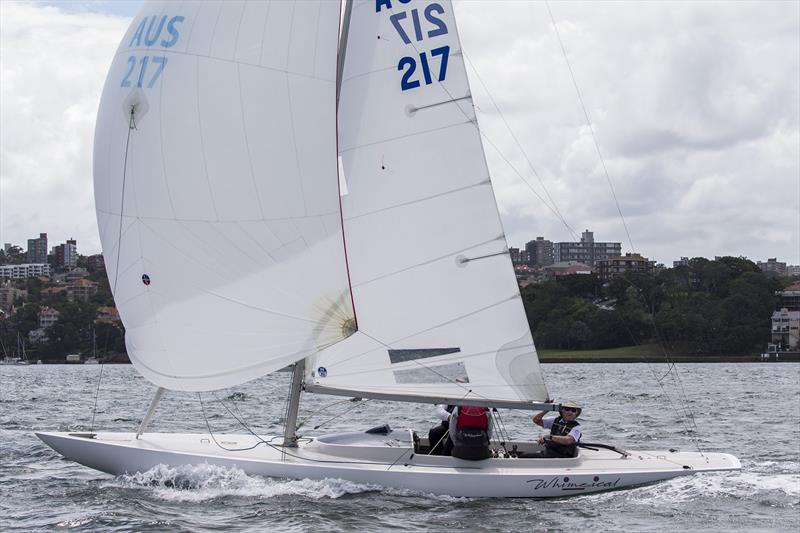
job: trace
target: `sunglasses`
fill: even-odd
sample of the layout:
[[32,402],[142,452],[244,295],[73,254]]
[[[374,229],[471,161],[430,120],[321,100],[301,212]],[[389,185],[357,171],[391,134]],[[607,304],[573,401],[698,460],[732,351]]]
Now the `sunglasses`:
[[578,409],[577,408],[569,407],[562,407],[561,410],[568,412],[577,413],[578,411]]

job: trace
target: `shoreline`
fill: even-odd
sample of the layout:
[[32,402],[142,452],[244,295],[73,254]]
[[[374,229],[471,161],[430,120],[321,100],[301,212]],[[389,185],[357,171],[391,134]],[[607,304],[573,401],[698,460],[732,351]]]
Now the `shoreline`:
[[[561,363],[574,364],[608,363],[653,364],[665,364],[669,362],[680,363],[793,363],[800,362],[800,353],[794,352],[781,354],[777,360],[773,355],[768,359],[762,359],[760,355],[730,355],[724,356],[710,355],[704,356],[688,355],[673,355],[668,362],[664,357],[652,356],[622,356],[604,355],[593,353],[588,353],[584,355],[539,355],[539,364],[557,364]],[[55,365],[70,366],[85,366],[81,363],[51,362],[44,362],[40,365],[33,363],[26,365],[16,365],[12,364],[0,366],[51,366]],[[112,361],[99,364],[110,365],[131,365],[129,362]],[[290,371],[290,366],[279,370],[279,372]],[[96,364],[89,364],[90,367],[99,366]]]
[[[677,363],[771,363],[800,362],[800,352],[781,353],[777,358],[772,353],[769,359],[762,359],[761,355],[671,355],[669,361]],[[639,356],[624,356],[602,355],[594,353],[588,353],[584,355],[539,355],[539,362],[547,364],[558,363],[668,363],[667,359],[662,356],[643,355]]]

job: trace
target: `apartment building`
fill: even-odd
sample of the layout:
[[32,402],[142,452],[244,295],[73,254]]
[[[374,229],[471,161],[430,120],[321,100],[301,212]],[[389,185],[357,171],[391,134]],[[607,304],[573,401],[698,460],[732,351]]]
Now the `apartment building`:
[[582,263],[595,269],[601,261],[609,260],[609,258],[621,255],[621,243],[617,242],[595,242],[593,233],[588,230],[583,231],[580,242],[561,242],[553,243],[554,263],[575,262]]
[[46,263],[25,263],[27,264],[11,265],[0,265],[0,279],[22,279],[34,277],[50,277],[51,271],[50,265]]

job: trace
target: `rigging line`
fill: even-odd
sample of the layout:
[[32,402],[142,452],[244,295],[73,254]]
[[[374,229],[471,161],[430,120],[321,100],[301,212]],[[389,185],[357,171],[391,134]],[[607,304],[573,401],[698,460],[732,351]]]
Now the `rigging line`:
[[426,455],[430,456],[432,454],[433,450],[437,448],[445,439],[449,437],[449,427],[448,429],[440,438],[436,443],[435,445],[431,445],[430,440],[429,443],[430,449]]
[[[462,115],[467,119],[468,123],[474,124],[479,134],[495,151],[499,156],[518,177],[541,202],[546,207],[562,222],[576,239],[579,238],[577,234],[565,220],[533,187],[504,155],[502,151],[494,143],[477,124],[477,117],[471,117],[463,110],[461,106],[457,106]],[[384,142],[420,135],[454,127],[462,125],[460,123],[447,126],[441,127],[383,140],[378,142]],[[450,92],[442,83],[437,81],[442,90],[444,90],[450,98],[446,103],[452,103],[469,97],[456,98]],[[374,142],[361,145],[353,148],[359,148],[379,143]],[[412,44],[418,53],[420,51]]]
[[533,187],[504,155],[496,144],[485,134],[481,128],[478,128],[479,133],[484,140],[493,148],[498,155],[529,189],[542,203],[546,207],[562,222],[571,233],[573,237],[577,239],[578,235],[575,231],[560,215]]
[[[479,247],[486,246],[501,240],[499,237],[473,244],[465,248],[453,251],[449,251],[443,255],[403,267],[398,270],[390,271],[367,280],[361,281],[355,286],[362,287],[368,284],[390,277],[397,275],[444,260],[453,258],[458,255],[469,251]],[[506,249],[503,253],[507,253],[508,246],[504,239],[502,239]]]
[[[433,450],[437,448],[445,439],[449,437],[450,433],[449,426],[450,419],[453,413],[451,412],[448,418],[447,423],[448,428],[436,443],[434,446],[429,440],[430,449],[426,455],[430,456],[432,454]],[[462,399],[466,398],[469,393],[469,391],[462,396]],[[455,407],[459,407],[456,404]]]
[[[538,181],[552,205],[552,210],[567,229],[573,236],[577,237],[577,233],[574,230],[567,222],[565,218],[560,211],[557,204],[550,194],[548,189],[539,174],[536,170],[521,143],[507,121],[504,114],[497,104],[487,86],[469,57],[463,52],[464,59],[466,59],[479,82],[484,89],[491,103],[497,111],[505,126],[514,141],[525,159],[530,169]],[[549,207],[548,203],[542,202]]]
[[[468,122],[473,123],[480,136],[488,142],[506,163],[528,187],[539,200],[559,218],[572,233],[573,237],[577,239],[577,234],[552,206],[540,196],[531,185],[502,153],[499,149],[486,135],[479,126],[476,112],[474,117],[469,116],[461,105],[456,105],[458,109]],[[442,82],[437,80],[438,85],[449,97],[451,102],[455,102],[461,99],[454,96]],[[499,215],[499,207],[497,207],[497,200],[493,189],[492,192],[495,204],[498,211],[498,217],[503,234],[504,240],[506,233]],[[462,56],[466,57],[459,39],[457,39],[459,50]],[[411,45],[418,54],[420,51],[414,42],[412,41]],[[481,144],[482,154],[485,163],[485,153]],[[469,91],[469,80],[467,80],[467,87]],[[471,105],[475,110],[474,100]],[[471,93],[468,99],[472,100]],[[391,9],[392,13],[395,10]]]
[[[385,347],[390,349],[390,344],[395,344],[406,340],[410,338],[436,329],[466,318],[480,313],[512,300],[518,296],[511,297],[483,307],[430,327],[410,334],[404,337],[392,341],[388,344],[367,334],[363,329],[357,330],[366,336]],[[370,349],[342,359],[338,362],[339,364],[369,355],[374,349]]]
[[[668,402],[675,413],[682,411],[683,416],[680,421],[685,432],[687,433],[697,449],[702,455],[702,450],[697,435],[699,434],[693,416],[687,416],[687,407],[688,401],[684,392],[683,404],[681,409],[678,408],[663,383],[658,377],[650,362],[646,357],[641,358],[647,365],[647,367],[655,379],[663,395],[667,398]],[[637,339],[633,332],[630,328],[622,315],[620,315],[620,319],[624,328],[625,328],[634,344],[640,344],[640,339]],[[692,432],[691,427],[686,423],[687,418],[692,421],[696,432]],[[665,351],[665,355],[668,362],[671,361]],[[631,283],[637,289],[639,288]]]
[[[313,429],[316,430],[341,417],[363,406],[369,399],[365,400],[361,398],[351,398],[344,401],[351,402],[356,402],[353,406],[345,410],[330,418],[315,426]],[[298,429],[300,428],[305,421],[298,425]],[[313,415],[312,413],[306,420],[310,419]],[[340,401],[335,403],[341,403]]]
[[[693,411],[689,405],[687,394],[681,378],[679,369],[674,361],[669,354],[664,345],[664,338],[656,322],[654,309],[652,309],[649,315],[653,329],[654,330],[663,354],[670,364],[666,373],[661,379],[665,378],[667,375],[672,374],[674,384],[679,387],[684,401],[684,411],[687,415],[695,431],[695,435],[699,435],[699,431]],[[698,447],[699,450],[699,442]]]
[[[266,440],[254,432],[241,420],[236,417],[224,403],[220,401],[226,409],[242,426],[252,436],[258,441],[252,446],[241,448],[229,448],[224,446],[219,442],[211,429],[209,421],[205,410],[205,406],[202,398],[202,394],[198,392],[198,396],[201,406],[203,417],[210,436],[216,445],[221,449],[234,452],[251,450],[257,447],[262,443],[271,448],[282,452],[282,460],[287,456],[295,458],[304,461],[316,463],[341,464],[363,464],[370,465],[387,466],[386,462],[366,461],[343,461],[315,459],[294,454],[287,451],[285,445],[278,446]],[[407,453],[405,449],[399,458],[388,465],[389,469],[395,464]],[[433,465],[414,465],[424,467]],[[412,455],[416,452],[411,448]],[[270,438],[271,441],[278,436]]]
[[592,137],[597,153],[618,212],[633,252],[635,252],[635,247],[622,211],[609,173],[591,121],[585,105],[564,45],[561,36],[549,5],[549,0],[545,0],[545,4],[570,75],[574,88]]
[[216,445],[221,449],[228,451],[245,451],[253,449],[260,445],[262,442],[268,445],[271,445],[254,433],[248,428],[244,428],[256,437],[257,441],[253,446],[242,448],[227,448],[218,442],[210,426],[210,423],[206,414],[205,407],[202,397],[202,393],[198,392],[198,397],[201,405],[201,409],[209,434]]
[[[534,347],[532,343],[528,343],[522,346],[513,346],[474,352],[467,354],[464,352],[457,352],[436,356],[438,363],[449,363],[467,360],[489,354],[501,354],[510,351]],[[337,375],[344,377],[348,377],[369,374],[375,370],[363,369],[356,371],[342,372]],[[377,349],[370,349],[363,352],[342,360],[337,363],[349,362],[357,358],[367,356]],[[517,386],[542,386],[546,383],[542,380],[536,381],[520,381]],[[509,385],[503,384],[495,385],[484,385],[483,388],[500,388],[507,389]],[[406,388],[413,388],[411,384],[406,384]],[[381,343],[385,348],[389,345]],[[396,343],[405,339],[399,339]]]
[[504,445],[510,441],[509,436],[496,408],[491,408],[493,409],[489,409],[490,416],[493,424],[497,429],[497,433],[499,437],[497,441],[500,446],[507,452],[507,450]]
[[[663,356],[668,365],[668,371],[660,378],[659,378],[648,361],[646,361],[649,369],[669,401],[671,406],[676,413],[678,411],[662,384],[665,377],[672,374],[673,380],[673,385],[680,390],[680,395],[682,400],[681,409],[683,415],[690,423],[691,427],[682,419],[682,424],[700,453],[702,452],[698,437],[699,431],[694,414],[689,405],[688,398],[677,367],[674,361],[664,346],[663,336],[658,327],[653,306],[649,304],[647,313]],[[627,283],[637,291],[637,295],[641,297],[647,306],[648,301],[643,290],[632,280],[625,276],[620,278]],[[639,344],[621,314],[620,318],[634,343]],[[694,433],[690,430],[694,428]]]
[[[435,374],[446,382],[456,385],[466,391],[462,398],[466,397],[469,393],[473,392],[471,388],[466,386],[462,383],[460,383],[449,377],[444,375],[437,371],[433,368],[428,366],[421,363],[417,360],[410,360],[414,363],[420,367],[430,371]],[[391,347],[387,344],[372,336],[362,330],[360,330],[362,334],[384,346],[385,348],[390,349]]]
[[[435,374],[447,383],[457,386],[466,391],[462,397],[462,399],[470,395],[489,401],[493,400],[492,399],[474,391],[472,387],[467,386],[463,383],[461,383],[437,371],[432,367],[423,364],[417,360],[412,360],[416,365]],[[388,349],[391,347],[378,339],[368,334],[362,330],[359,330],[362,334],[384,346],[384,347]],[[503,388],[507,388],[506,386],[502,386]]]
[[497,256],[505,255],[509,255],[509,250],[505,250],[500,252],[473,257],[467,257],[460,259],[460,263],[462,264],[477,260],[489,258]]
[[355,215],[349,215],[345,221],[350,222],[360,218],[386,212],[390,210],[411,206],[433,200],[468,191],[475,188],[490,184],[488,178],[478,182],[465,185],[465,186],[447,190],[437,193],[403,202],[382,207],[369,211],[365,211]]
[[115,269],[115,273],[112,294],[116,294],[116,289],[118,278],[121,249],[122,227],[124,215],[124,208],[125,190],[127,170],[127,162],[132,129],[136,129],[135,118],[135,105],[131,105],[127,136],[126,140],[123,164],[123,175],[121,191],[120,215],[120,220],[118,232],[117,255]]
[[[473,116],[469,116],[462,106],[457,104],[456,107],[469,123],[473,124],[478,134],[485,137],[481,131],[478,122],[477,112],[475,110],[474,101],[472,101],[471,92],[469,86],[469,81],[465,75],[467,89],[469,93],[469,100],[472,105],[473,112]],[[494,203],[498,223],[500,227],[503,239],[506,241],[506,247],[508,247],[506,233],[500,213],[496,195],[494,189],[490,189],[491,196]],[[452,102],[458,102],[459,98],[457,99],[448,89],[442,81],[437,79],[438,85],[449,97]],[[463,56],[463,47],[457,33],[455,33],[455,41],[458,46],[458,50],[452,55],[456,56],[459,52]],[[484,166],[488,169],[486,158],[485,150],[482,143],[479,143],[480,155],[483,161]],[[418,54],[421,52],[412,40],[411,45]],[[394,8],[390,8],[390,11],[394,12]],[[453,17],[455,17],[455,13],[452,13]]]
[[100,384],[101,384],[104,367],[104,361],[100,366],[100,372],[98,380],[95,394],[91,425],[90,428],[90,433],[94,432],[93,430],[95,422],[95,417],[97,410],[97,405],[99,393]]
[[[297,428],[304,426],[310,419],[334,406],[344,403],[356,401],[356,400],[361,401],[364,399],[358,398],[348,398],[333,402],[313,412],[300,421]],[[317,429],[322,426],[315,426],[314,429]]]

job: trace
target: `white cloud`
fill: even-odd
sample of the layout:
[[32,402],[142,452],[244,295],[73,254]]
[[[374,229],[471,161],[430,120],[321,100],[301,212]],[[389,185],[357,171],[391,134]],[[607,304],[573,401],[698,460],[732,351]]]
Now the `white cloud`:
[[[682,256],[745,255],[757,261],[776,256],[794,264],[800,263],[800,8],[798,2],[549,2],[633,241],[638,252],[667,263]],[[544,2],[457,2],[463,46],[573,230],[593,229],[597,240],[622,241],[624,250],[631,250]],[[509,188],[498,195],[511,244],[519,246],[539,235],[557,241],[574,239],[498,156],[488,158],[495,182]],[[482,127],[512,162],[519,150],[505,139],[504,127],[476,76],[471,76]],[[540,196],[545,195],[535,178],[530,178]]]
[[47,232],[52,245],[74,236],[83,253],[100,251],[92,197],[92,153],[94,121],[101,90],[111,58],[128,23],[127,19],[89,13],[67,14],[57,8],[26,3],[1,2],[0,10],[0,241],[18,244],[25,248],[27,238],[37,237],[39,232]]
[[[773,257],[800,264],[800,2],[563,2],[551,1],[550,5],[637,251],[667,264],[681,256],[745,255],[755,260]],[[91,177],[93,122],[108,64],[130,19],[89,12],[121,5],[74,2],[53,7],[40,4],[0,2],[0,242],[24,243],[45,230],[54,243],[75,236],[83,253],[100,251],[93,209]],[[593,230],[597,240],[620,241],[630,248],[544,2],[539,2],[457,1],[456,11],[463,48],[503,112],[536,172],[530,169],[476,77],[471,75],[474,96],[487,143],[486,152],[510,244],[519,246],[539,235],[558,242],[574,238],[544,203],[550,194],[574,231]],[[509,164],[531,185],[525,184]]]

